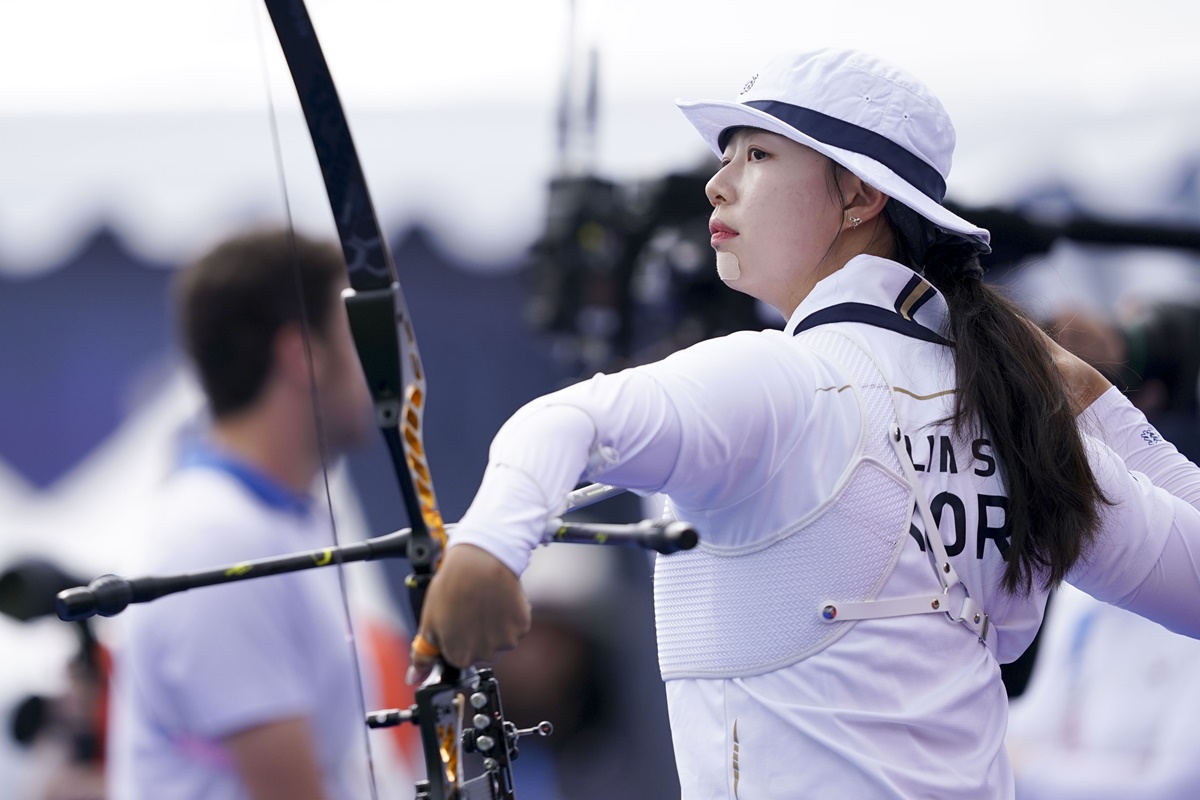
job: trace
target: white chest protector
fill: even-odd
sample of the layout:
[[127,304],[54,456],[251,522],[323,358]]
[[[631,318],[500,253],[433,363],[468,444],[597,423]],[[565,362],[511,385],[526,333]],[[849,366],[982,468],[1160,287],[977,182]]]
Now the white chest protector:
[[[654,590],[660,666],[663,678],[737,678],[769,672],[798,662],[826,648],[852,628],[854,620],[940,612],[968,627],[987,644],[988,618],[968,594],[950,562],[927,500],[904,448],[890,383],[870,355],[850,338],[826,327],[803,332],[804,345],[841,366],[850,383],[831,390],[854,393],[860,412],[860,434],[854,454],[831,495],[804,518],[766,540],[742,547],[715,547],[703,543],[694,550],[656,559]],[[911,525],[914,501],[924,521],[932,570],[929,593],[907,598],[876,599],[895,567]]]

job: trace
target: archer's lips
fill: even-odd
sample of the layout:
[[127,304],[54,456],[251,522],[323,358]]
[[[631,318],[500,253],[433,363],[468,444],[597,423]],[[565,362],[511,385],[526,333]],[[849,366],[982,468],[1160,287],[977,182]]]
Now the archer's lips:
[[737,231],[724,224],[716,220],[711,220],[709,226],[711,237],[710,244],[714,247],[721,243],[739,235]]

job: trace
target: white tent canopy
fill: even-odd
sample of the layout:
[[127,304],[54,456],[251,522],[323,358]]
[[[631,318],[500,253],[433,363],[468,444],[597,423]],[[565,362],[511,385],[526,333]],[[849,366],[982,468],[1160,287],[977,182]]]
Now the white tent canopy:
[[[625,180],[694,167],[706,151],[672,104],[675,97],[730,96],[766,56],[788,47],[855,46],[877,52],[918,74],[941,96],[959,126],[959,146],[949,196],[965,203],[1011,204],[1033,187],[1061,184],[1101,215],[1180,219],[1179,188],[1200,157],[1200,52],[1192,40],[1200,25],[1200,6],[1180,0],[1156,4],[1143,15],[1114,0],[1089,4],[1086,14],[1065,0],[1024,0],[985,7],[921,0],[902,7],[870,0],[851,11],[836,4],[605,1],[578,2],[575,57],[569,58],[567,1],[527,0],[498,4],[472,0],[425,4],[314,0],[309,4],[344,99],[381,216],[389,227],[424,220],[459,254],[482,263],[518,254],[542,228],[547,180],[558,166],[554,118],[565,67],[594,45],[599,52],[600,120],[593,167],[600,174]],[[284,216],[268,103],[276,107],[292,212],[301,227],[326,229],[330,224],[315,165],[280,56],[257,0],[215,0],[189,8],[149,0],[7,5],[0,15],[0,161],[0,270],[35,273],[58,262],[100,223],[110,224],[140,254],[174,263],[234,227]]]

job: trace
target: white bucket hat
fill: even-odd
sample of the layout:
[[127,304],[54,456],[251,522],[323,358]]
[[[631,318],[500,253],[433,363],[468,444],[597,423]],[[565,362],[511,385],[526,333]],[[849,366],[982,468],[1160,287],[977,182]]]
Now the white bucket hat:
[[919,80],[867,54],[849,50],[824,50],[778,57],[744,83],[737,101],[677,101],[678,106],[713,150],[720,156],[726,130],[746,125],[779,134],[822,153],[945,232],[973,241],[981,252],[989,252],[990,233],[958,216],[942,206],[955,143],[955,130],[942,104]]

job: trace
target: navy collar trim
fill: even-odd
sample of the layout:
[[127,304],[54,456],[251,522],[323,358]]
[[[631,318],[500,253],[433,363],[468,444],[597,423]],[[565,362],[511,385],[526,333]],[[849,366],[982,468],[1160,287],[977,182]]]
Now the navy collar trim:
[[295,492],[278,481],[246,463],[218,450],[207,442],[194,442],[186,445],[179,462],[180,469],[199,467],[214,469],[226,473],[240,483],[266,506],[272,509],[307,517],[313,504],[310,498]]
[[795,328],[793,336],[821,325],[842,322],[857,322],[893,331],[909,337],[953,348],[953,343],[926,327],[910,319],[905,318],[885,309],[862,303],[847,302],[827,307],[816,312],[802,320]]

